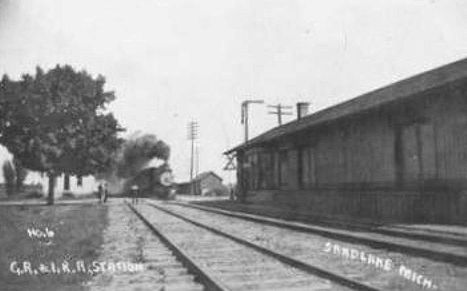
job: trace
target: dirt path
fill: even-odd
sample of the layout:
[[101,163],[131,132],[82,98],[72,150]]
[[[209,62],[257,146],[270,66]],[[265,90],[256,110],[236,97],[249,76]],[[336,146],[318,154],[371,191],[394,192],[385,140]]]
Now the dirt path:
[[104,242],[98,262],[104,262],[105,271],[98,273],[87,285],[92,291],[103,290],[163,290],[164,275],[152,270],[149,263],[144,260],[143,251],[144,246],[151,242],[152,238],[150,233],[131,211],[127,206],[121,203],[112,203],[109,207],[108,216],[109,222],[108,227],[104,233]]

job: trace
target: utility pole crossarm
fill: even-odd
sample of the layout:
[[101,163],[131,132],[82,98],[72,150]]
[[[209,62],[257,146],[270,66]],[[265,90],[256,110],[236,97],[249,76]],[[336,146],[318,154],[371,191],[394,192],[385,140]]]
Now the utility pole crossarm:
[[277,115],[278,119],[278,124],[281,125],[282,125],[282,116],[285,115],[290,115],[294,114],[292,112],[284,111],[284,109],[291,109],[294,107],[290,106],[282,105],[280,103],[277,105],[268,105],[269,108],[273,108],[277,110],[277,111],[272,112],[268,112],[268,114],[272,114]]
[[[289,112],[281,112],[282,115],[293,115],[293,113]],[[277,111],[273,112],[272,113],[271,111],[267,113],[272,114],[278,114],[278,112]]]
[[280,107],[280,108],[285,109],[291,109],[294,107],[292,106],[285,106],[280,104],[278,105],[267,105],[267,107],[272,108],[276,108],[276,109]]

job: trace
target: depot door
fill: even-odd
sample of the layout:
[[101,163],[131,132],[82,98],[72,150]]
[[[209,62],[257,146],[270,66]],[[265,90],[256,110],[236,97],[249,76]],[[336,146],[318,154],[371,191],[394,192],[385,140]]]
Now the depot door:
[[402,127],[400,140],[401,144],[400,148],[401,152],[401,174],[402,184],[405,186],[422,186],[428,180],[435,178],[436,174],[436,164],[435,137],[433,125],[429,123],[417,123]]

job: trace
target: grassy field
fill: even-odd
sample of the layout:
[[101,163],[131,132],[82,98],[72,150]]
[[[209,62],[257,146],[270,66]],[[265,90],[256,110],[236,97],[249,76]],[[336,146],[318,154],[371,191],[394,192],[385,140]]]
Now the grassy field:
[[[0,206],[0,290],[86,290],[82,285],[93,276],[87,266],[83,267],[98,259],[103,231],[107,223],[106,216],[107,207],[100,205],[64,205],[60,206]],[[67,268],[62,264],[68,264]]]

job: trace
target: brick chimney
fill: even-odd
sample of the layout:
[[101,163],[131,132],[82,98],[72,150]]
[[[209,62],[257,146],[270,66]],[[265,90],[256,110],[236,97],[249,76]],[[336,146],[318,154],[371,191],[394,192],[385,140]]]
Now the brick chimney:
[[296,104],[297,110],[297,119],[299,120],[308,114],[308,110],[309,104],[308,102],[299,102]]

